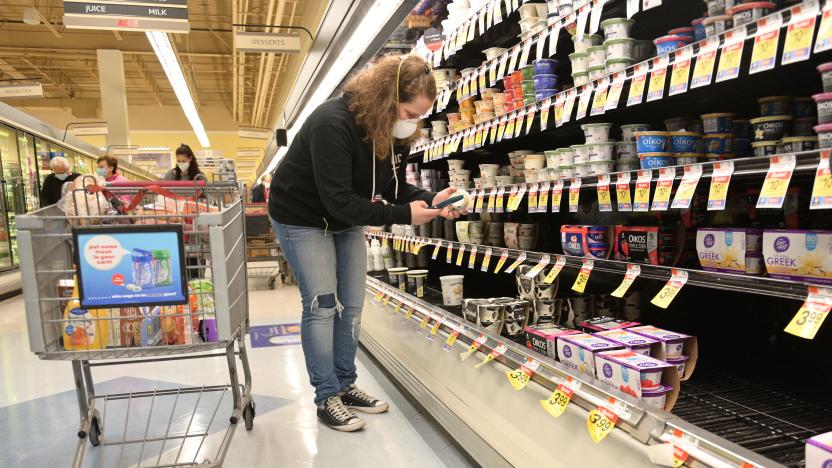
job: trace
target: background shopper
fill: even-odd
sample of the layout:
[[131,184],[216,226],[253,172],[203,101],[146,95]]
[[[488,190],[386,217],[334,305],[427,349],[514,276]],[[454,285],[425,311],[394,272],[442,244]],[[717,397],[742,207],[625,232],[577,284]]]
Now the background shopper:
[[265,173],[261,178],[260,183],[254,186],[251,191],[251,203],[263,203],[267,202],[270,190],[270,185],[272,178],[271,173]]
[[377,413],[387,411],[388,404],[373,397],[356,386],[355,356],[359,337],[366,275],[366,245],[363,232],[366,225],[405,224],[422,224],[440,215],[451,218],[459,215],[447,208],[441,211],[427,207],[445,200],[455,191],[451,188],[435,195],[405,182],[406,154],[419,126],[419,118],[430,110],[436,94],[434,78],[426,62],[416,56],[387,56],[353,76],[344,87],[344,96],[322,103],[305,121],[275,172],[271,185],[269,212],[275,232],[299,284],[303,305],[301,335],[307,371],[314,388],[318,419],[336,430],[351,431],[364,427],[365,422],[350,410]]
[[191,181],[200,178],[205,179],[205,176],[199,168],[198,163],[191,148],[187,144],[182,144],[177,149],[175,153],[177,162],[176,166],[165,174],[165,180],[182,180]]
[[118,182],[127,181],[127,178],[122,175],[118,172],[118,159],[111,156],[103,156],[98,158],[96,171],[98,176],[105,178],[106,182]]
[[45,177],[41,188],[40,197],[41,207],[43,207],[57,203],[61,199],[63,185],[76,179],[79,174],[72,174],[69,162],[63,157],[55,157],[50,160],[50,169],[53,172]]

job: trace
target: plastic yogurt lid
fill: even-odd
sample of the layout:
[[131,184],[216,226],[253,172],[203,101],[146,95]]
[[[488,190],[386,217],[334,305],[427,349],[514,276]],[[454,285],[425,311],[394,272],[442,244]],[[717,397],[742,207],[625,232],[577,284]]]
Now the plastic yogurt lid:
[[642,397],[651,397],[660,396],[669,393],[673,390],[673,387],[668,385],[660,385],[658,388],[650,390],[642,389]]
[[768,141],[762,141],[754,142],[751,144],[754,148],[767,146],[771,146],[775,145],[779,142],[777,141],[770,140]]
[[619,142],[598,142],[594,143],[588,143],[584,146],[613,146],[617,144]]
[[572,148],[559,148],[555,150],[556,152],[561,153],[569,152],[571,153],[573,151]]
[[781,140],[783,143],[798,142],[817,142],[818,138],[815,136],[795,136],[791,137],[786,137]]
[[673,157],[673,153],[665,152],[656,152],[652,153],[640,153],[639,156],[640,158],[655,157]]
[[700,117],[704,119],[709,118],[732,118],[736,115],[733,113],[711,113],[709,114],[704,114],[700,116]]
[[411,270],[407,272],[408,277],[409,276],[420,276],[429,274],[428,270]]
[[688,158],[692,157],[696,157],[696,158],[700,157],[704,157],[704,153],[679,153],[675,155],[680,158],[682,158],[688,157]]
[[700,137],[703,135],[700,133],[685,131],[673,131],[675,132],[670,132],[668,133],[672,136],[693,136]]
[[568,55],[568,56],[570,59],[575,58],[584,57],[588,56],[588,53],[586,52],[575,52]]
[[627,124],[625,125],[621,125],[621,129],[626,128],[645,127],[649,127],[649,124]]
[[749,120],[753,124],[767,122],[786,120],[792,120],[794,116],[788,115],[779,115],[775,116],[771,116],[761,117]]
[[814,125],[814,130],[819,133],[822,132],[828,132],[832,131],[832,124],[823,124],[815,126]]
[[671,35],[667,35],[658,38],[653,41],[656,45],[671,42],[690,42],[691,40],[688,36]]
[[606,62],[607,65],[611,64],[624,63],[629,65],[635,62],[635,60],[634,59],[626,58],[614,58],[612,59],[607,59]]
[[691,27],[678,27],[667,32],[671,35],[677,35],[680,33],[693,33],[695,28]]
[[607,48],[603,45],[596,45],[588,48],[587,50],[590,54],[592,50],[598,51],[605,51],[606,49]]
[[813,95],[812,98],[816,101],[822,101],[831,100],[832,98],[832,92],[828,92],[826,93],[821,93]]
[[588,72],[578,72],[576,73],[572,73],[572,77],[575,78],[581,76],[588,76]]
[[609,24],[609,25],[613,24],[622,23],[628,23],[633,24],[635,20],[623,18],[611,18],[601,22],[600,25],[602,27]]
[[822,64],[817,67],[817,70],[821,72],[824,72],[832,70],[832,62],[829,62]]
[[765,2],[754,2],[750,3],[746,3],[740,4],[731,8],[727,10],[727,13],[731,15],[744,11],[757,8],[763,8],[772,9],[776,8],[775,3]]
[[703,25],[708,25],[713,24],[720,21],[728,21],[732,20],[732,16],[728,15],[719,15],[715,16],[706,18],[703,18]]
[[592,123],[590,124],[585,124],[581,125],[582,129],[586,128],[601,127],[610,127],[614,124],[610,123]]
[[605,70],[606,69],[605,65],[601,64],[602,65],[591,66],[593,67],[588,67],[588,70],[591,71]]
[[666,362],[671,363],[679,363],[688,361],[689,357],[684,355],[680,355],[676,357],[670,357],[666,358]]
[[695,26],[702,23],[705,18],[697,18],[692,21],[691,24]]
[[395,273],[403,273],[408,271],[409,269],[406,267],[394,267],[388,269],[388,272]]
[[636,42],[636,40],[632,38],[612,38],[614,39],[609,39],[603,42],[604,47],[605,46],[622,43],[631,42]]
[[704,155],[704,157],[708,158],[719,159],[717,158],[729,159],[733,159],[735,154],[731,153],[720,154],[718,153],[708,153]]
[[587,145],[583,144],[577,144],[575,145],[571,145],[570,149],[572,150],[579,149],[583,148],[583,147]]
[[733,133],[708,133],[710,134],[706,134],[702,137],[705,139],[713,139],[717,138],[726,139],[733,139],[734,135]]
[[763,103],[775,101],[788,101],[792,100],[792,98],[788,96],[768,96],[770,97],[765,97],[757,99],[758,103]]
[[[583,36],[583,40],[593,40],[600,39],[600,35],[596,35],[592,34],[594,35],[585,35]],[[580,41],[579,40],[577,35],[573,37],[573,41],[576,42]]]
[[596,160],[588,162],[591,164],[602,163],[612,163],[616,162],[612,159],[605,159],[603,160]]
[[635,137],[642,136],[668,136],[670,132],[662,131],[638,131],[640,132],[635,132]]

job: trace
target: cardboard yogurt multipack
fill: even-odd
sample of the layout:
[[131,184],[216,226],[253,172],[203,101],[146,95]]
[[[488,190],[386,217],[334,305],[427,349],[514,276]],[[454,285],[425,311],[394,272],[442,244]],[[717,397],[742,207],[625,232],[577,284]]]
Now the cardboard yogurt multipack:
[[782,230],[765,230],[763,234],[763,257],[766,269],[769,275],[773,277],[827,284],[832,284],[832,231]]
[[572,335],[580,333],[576,330],[572,329],[563,328],[553,324],[540,324],[536,325],[530,325],[525,328],[527,343],[527,347],[535,351],[552,359],[557,359],[557,337],[565,335]]
[[558,360],[568,367],[575,369],[588,376],[595,377],[595,354],[600,352],[618,349],[623,347],[601,337],[583,333],[578,334],[564,335],[557,337],[557,352]]
[[761,245],[761,231],[756,229],[716,228],[701,228],[697,230],[696,243],[696,249],[700,264],[704,270],[753,275],[762,273],[758,259]]
[[636,353],[653,357],[660,360],[664,360],[664,354],[663,343],[658,340],[623,329],[613,329],[595,333],[595,334],[615,343],[619,344]]
[[629,328],[628,331],[656,340],[662,343],[663,352],[665,361],[676,366],[681,372],[679,374],[680,380],[684,381],[689,379],[696,365],[698,358],[698,342],[696,337],[661,329],[651,325],[644,325],[642,326]]
[[648,405],[669,411],[674,405],[679,393],[679,377],[675,366],[657,359],[625,349],[600,352],[595,355],[596,374],[598,379],[630,395],[643,400]]

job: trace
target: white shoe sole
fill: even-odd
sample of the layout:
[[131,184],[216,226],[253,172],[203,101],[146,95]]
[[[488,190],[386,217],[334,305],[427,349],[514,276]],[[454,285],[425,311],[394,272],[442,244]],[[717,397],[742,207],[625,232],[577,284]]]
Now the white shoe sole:
[[389,403],[383,403],[385,404],[375,407],[364,407],[345,405],[349,410],[356,411],[369,414],[375,414],[382,413],[388,411],[389,407]]
[[366,424],[365,420],[360,420],[360,421],[352,424],[339,426],[327,426],[335,430],[343,432],[351,432],[359,430],[363,428]]

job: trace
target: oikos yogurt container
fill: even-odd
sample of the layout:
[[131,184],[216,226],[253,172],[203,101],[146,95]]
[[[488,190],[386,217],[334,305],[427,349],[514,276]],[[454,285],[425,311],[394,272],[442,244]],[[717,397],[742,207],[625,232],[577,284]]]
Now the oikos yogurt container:
[[648,153],[659,153],[666,152],[668,148],[668,132],[650,131],[635,132],[637,151],[639,154]]
[[779,116],[772,116],[755,118],[750,120],[754,133],[754,141],[763,141],[780,140],[791,131],[791,126],[793,118],[791,115],[781,115]]
[[768,116],[787,115],[791,114],[791,106],[792,98],[787,96],[770,96],[758,99],[758,103],[760,107],[760,115],[764,117]]
[[812,97],[816,103],[817,108],[818,122],[820,124],[832,123],[832,93],[823,93],[812,96]]
[[832,124],[825,124],[813,127],[818,136],[818,144],[819,148],[823,149],[832,147]]
[[408,268],[404,267],[395,267],[387,270],[389,279],[388,281],[390,285],[399,289],[402,291],[407,291],[407,286],[406,273],[408,272]]
[[674,132],[670,132],[670,152],[675,153],[692,153],[697,151],[697,145],[702,136],[701,134],[691,132],[679,131]]
[[685,36],[671,35],[666,35],[658,38],[654,40],[657,50],[657,55],[667,54],[692,42],[691,38]]
[[732,16],[733,22],[735,28],[758,20],[774,11],[776,7],[775,3],[765,2],[752,2],[748,3],[741,3],[727,10],[726,13]]
[[761,157],[773,155],[777,153],[777,141],[759,141],[751,144],[755,156]]
[[787,153],[809,151],[816,149],[818,145],[818,137],[785,137],[777,146],[777,153]]
[[659,153],[639,153],[640,165],[641,169],[656,169],[675,165],[675,158],[672,153],[663,152]]
[[713,37],[722,34],[733,27],[733,21],[731,15],[718,15],[702,19],[702,25],[706,37]]
[[817,69],[821,75],[822,83],[823,81],[823,90],[825,93],[832,92],[832,62],[828,62],[818,66]]
[[428,270],[411,270],[406,273],[407,277],[407,288],[409,292],[417,297],[422,298],[424,297],[424,289],[428,274]]
[[719,154],[719,155],[731,153],[733,148],[733,134],[729,133],[717,133],[715,134],[706,134],[703,138],[705,152],[709,154]]

